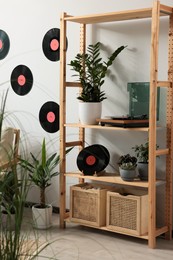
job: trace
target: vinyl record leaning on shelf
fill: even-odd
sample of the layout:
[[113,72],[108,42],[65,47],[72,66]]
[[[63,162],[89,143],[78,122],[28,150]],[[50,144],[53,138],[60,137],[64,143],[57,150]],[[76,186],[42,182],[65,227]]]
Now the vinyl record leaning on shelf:
[[39,120],[42,127],[46,132],[53,133],[57,132],[59,129],[59,105],[56,103],[52,101],[47,101],[41,108],[39,114]]
[[0,30],[0,60],[4,59],[7,55],[9,51],[10,45],[10,41],[8,36],[6,32],[2,30]]
[[[42,46],[43,52],[44,54],[49,60],[54,61],[58,61],[60,58],[60,29],[58,28],[52,28],[54,29],[50,29],[45,35],[43,39]],[[66,44],[67,46],[67,42],[66,40]]]
[[107,148],[102,145],[98,144],[94,144],[94,145],[89,146],[80,151],[80,152],[77,157],[77,165],[80,171],[84,173],[82,174],[88,175],[92,175],[96,173],[100,172],[104,170],[108,164],[110,159],[110,155],[107,149]]
[[11,85],[15,93],[22,96],[28,94],[30,91],[32,87],[33,83],[33,76],[31,71],[27,66],[23,65],[19,65],[13,69],[11,76]]

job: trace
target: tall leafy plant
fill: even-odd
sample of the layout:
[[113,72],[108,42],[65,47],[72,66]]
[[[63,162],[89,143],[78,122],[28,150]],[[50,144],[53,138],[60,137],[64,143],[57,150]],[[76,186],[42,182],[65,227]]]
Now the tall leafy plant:
[[[24,159],[20,159],[20,164],[21,166],[29,171],[29,177],[30,181],[34,183],[35,185],[39,187],[40,191],[40,207],[45,209],[46,205],[45,193],[47,186],[48,188],[51,184],[51,179],[59,174],[59,172],[56,168],[60,161],[60,156],[56,153],[55,153],[48,157],[47,152],[45,138],[44,138],[42,143],[41,150],[41,157],[40,159],[36,157],[33,153],[30,153],[31,157],[31,161],[26,160]],[[69,148],[66,152],[67,153],[73,148]]]
[[85,102],[100,102],[107,98],[106,97],[105,92],[101,90],[101,86],[103,85],[105,80],[104,80],[109,68],[113,63],[115,59],[119,54],[127,46],[122,46],[116,49],[107,59],[107,61],[103,61],[101,57],[100,56],[100,51],[101,53],[100,47],[101,43],[97,42],[96,44],[90,44],[87,49],[87,53],[77,54],[74,60],[72,60],[69,64],[72,68],[73,72],[74,71],[78,73],[72,76],[78,76],[80,82],[81,82],[82,87],[82,91],[80,95],[76,98]]
[[[27,174],[21,170],[20,173],[13,173],[11,172],[4,175],[0,182],[0,207],[5,208],[6,212],[6,217],[7,221],[5,227],[3,220],[3,211],[0,211],[0,230],[1,228],[0,237],[0,259],[7,260],[17,260],[21,258],[24,259],[28,259],[29,251],[23,255],[23,247],[27,242],[30,238],[27,234],[22,232],[21,228],[22,226],[24,209],[27,193],[29,188],[28,183]],[[21,175],[18,179],[17,185],[15,188],[14,178],[13,180],[14,174]],[[15,220],[13,229],[11,229],[12,221],[12,211],[16,212],[15,213],[14,221]]]

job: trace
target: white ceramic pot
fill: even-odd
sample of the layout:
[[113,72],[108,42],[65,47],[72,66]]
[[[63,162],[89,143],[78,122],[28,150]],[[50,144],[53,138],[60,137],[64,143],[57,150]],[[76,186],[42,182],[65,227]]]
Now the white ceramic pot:
[[94,125],[92,124],[97,124],[96,120],[97,118],[101,118],[102,106],[102,102],[79,102],[79,119],[81,124],[89,124]]
[[33,224],[33,225],[35,228],[40,229],[46,229],[51,227],[52,223],[52,205],[47,205],[47,207],[46,208],[42,208],[38,207],[41,205],[37,204],[33,206],[32,207]]

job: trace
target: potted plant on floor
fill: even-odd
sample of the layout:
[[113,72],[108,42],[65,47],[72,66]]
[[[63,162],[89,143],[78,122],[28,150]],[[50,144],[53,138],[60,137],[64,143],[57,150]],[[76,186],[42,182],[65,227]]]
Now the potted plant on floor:
[[[136,145],[133,147],[132,148],[134,151],[138,160],[137,165],[139,173],[139,178],[144,181],[147,181],[148,179],[148,167],[149,151],[149,143],[148,141],[143,144],[137,145]],[[156,145],[156,149],[160,146]]]
[[104,84],[104,80],[109,68],[113,63],[113,62],[118,55],[127,46],[122,46],[115,50],[108,58],[106,62],[101,60],[103,59],[100,56],[100,41],[95,44],[90,44],[87,49],[87,53],[77,54],[74,60],[71,60],[70,65],[73,71],[78,72],[74,76],[78,77],[82,87],[82,91],[77,98],[81,101],[79,104],[79,119],[82,124],[96,124],[96,119],[101,117],[101,103],[106,97],[105,92],[101,90],[102,85]]
[[121,178],[125,181],[133,181],[136,176],[137,178],[137,170],[136,172],[137,164],[137,158],[133,156],[129,155],[131,154],[128,154],[124,155],[120,156],[120,157],[117,163],[119,166],[119,170]]
[[[60,161],[60,156],[56,153],[52,154],[48,158],[47,155],[45,139],[44,137],[42,144],[41,149],[41,159],[40,159],[31,153],[30,152],[32,161],[31,162],[29,161],[24,159],[20,159],[20,164],[21,166],[29,171],[29,177],[30,181],[34,183],[40,190],[40,203],[33,206],[32,209],[33,216],[34,226],[35,227],[39,229],[46,229],[52,226],[52,205],[46,203],[45,193],[47,188],[51,185],[51,179],[59,174],[59,172],[56,168]],[[66,150],[66,154],[67,153],[73,148],[70,148]]]

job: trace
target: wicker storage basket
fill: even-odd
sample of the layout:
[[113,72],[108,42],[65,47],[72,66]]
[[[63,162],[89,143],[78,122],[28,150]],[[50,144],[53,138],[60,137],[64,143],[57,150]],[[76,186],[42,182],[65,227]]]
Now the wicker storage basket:
[[71,221],[91,226],[98,226],[96,227],[105,226],[106,224],[106,189],[95,184],[83,183],[84,184],[80,184],[72,186],[71,185],[71,190],[70,213],[70,217]]
[[131,190],[123,189],[120,193],[118,192],[107,192],[107,217],[106,224],[108,229],[115,230],[115,231],[127,234],[138,235],[143,235],[147,233],[148,231],[148,196],[147,192],[140,190]]

